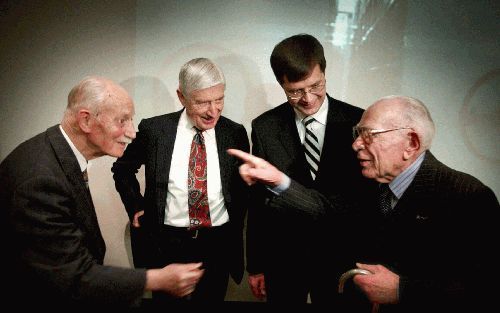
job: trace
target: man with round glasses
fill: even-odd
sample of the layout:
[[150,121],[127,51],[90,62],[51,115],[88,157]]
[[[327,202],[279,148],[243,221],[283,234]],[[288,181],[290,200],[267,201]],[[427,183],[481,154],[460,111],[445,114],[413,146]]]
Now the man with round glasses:
[[253,203],[249,208],[247,228],[247,268],[252,293],[259,298],[267,297],[267,301],[273,303],[306,303],[310,293],[311,302],[332,304],[331,281],[325,278],[324,269],[326,265],[329,269],[327,274],[336,280],[340,274],[354,264],[343,266],[342,255],[330,259],[325,247],[344,250],[342,237],[344,224],[337,220],[318,219],[314,220],[297,211],[277,211],[268,209],[267,202],[286,190],[292,184],[298,183],[309,188],[312,193],[320,193],[327,197],[334,195],[340,199],[356,200],[355,190],[360,190],[362,177],[350,146],[352,142],[351,135],[352,127],[359,121],[363,110],[330,97],[327,93],[325,72],[326,62],[322,45],[315,37],[307,34],[298,34],[285,39],[276,45],[270,58],[271,67],[287,98],[286,102],[262,114],[252,121],[252,154],[267,160],[286,174],[287,181],[273,189],[262,185],[254,186],[252,196]]

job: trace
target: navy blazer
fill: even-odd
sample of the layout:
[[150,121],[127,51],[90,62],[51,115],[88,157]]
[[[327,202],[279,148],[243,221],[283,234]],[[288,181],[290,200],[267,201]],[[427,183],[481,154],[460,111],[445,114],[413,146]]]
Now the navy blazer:
[[57,125],[17,146],[18,147],[0,164],[0,188],[2,211],[2,239],[5,252],[3,258],[8,264],[5,271],[7,278],[6,282],[8,296],[3,299],[13,301],[16,306],[25,304],[54,306],[61,305],[126,305],[133,304],[142,298],[146,279],[145,271],[111,267],[102,265],[105,253],[105,244],[100,231],[95,211],[90,194],[86,188],[78,161]]
[[[145,214],[141,220],[142,226],[154,235],[164,223],[166,200],[171,161],[177,131],[177,127],[182,111],[175,112],[142,120],[138,128],[137,137],[127,148],[123,156],[114,163],[112,169],[114,176],[116,189],[119,193],[131,220],[136,212],[144,210]],[[226,207],[229,215],[229,221],[231,236],[229,240],[231,274],[234,280],[239,283],[242,277],[244,264],[243,241],[243,226],[247,203],[247,187],[239,175],[239,160],[227,154],[226,149],[233,148],[249,152],[249,142],[245,127],[221,116],[215,128],[222,189]],[[145,186],[144,197],[140,191],[140,186],[136,176],[137,171],[143,164],[145,168]]]

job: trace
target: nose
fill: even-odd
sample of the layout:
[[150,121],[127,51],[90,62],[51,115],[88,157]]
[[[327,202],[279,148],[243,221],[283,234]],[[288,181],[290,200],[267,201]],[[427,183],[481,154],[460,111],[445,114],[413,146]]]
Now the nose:
[[207,111],[212,115],[213,115],[220,111],[222,107],[222,106],[215,101],[212,101],[208,103]]
[[299,99],[301,99],[306,102],[310,102],[313,98],[312,99],[313,95],[313,94],[308,91],[305,91],[304,89],[302,97]]
[[125,131],[125,136],[131,139],[135,139],[136,137],[136,133],[134,125],[132,121],[128,122],[130,123],[127,123]]
[[355,152],[359,152],[357,151],[361,150],[365,149],[364,143],[360,136],[358,135],[354,140],[352,147]]

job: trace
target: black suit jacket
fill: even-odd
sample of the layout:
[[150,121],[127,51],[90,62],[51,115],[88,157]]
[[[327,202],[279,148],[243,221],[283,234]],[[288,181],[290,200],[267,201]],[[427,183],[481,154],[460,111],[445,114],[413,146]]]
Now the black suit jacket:
[[[389,216],[382,216],[376,204],[376,199],[372,199],[372,208],[363,215],[357,218],[357,225],[354,231],[363,233],[364,240],[358,243],[359,252],[357,261],[384,265],[400,276],[400,304],[395,306],[383,306],[380,311],[403,312],[430,312],[441,311],[453,312],[467,309],[480,313],[482,306],[493,301],[492,290],[486,287],[492,276],[487,273],[496,259],[493,255],[499,233],[495,224],[499,209],[498,202],[492,190],[470,175],[456,171],[439,162],[428,150],[425,158],[413,181],[403,195]],[[271,204],[283,209],[289,207],[294,203],[293,208],[302,210],[308,214],[320,215],[329,214],[334,209],[325,207],[325,200],[313,197],[308,189],[298,184],[292,184],[290,189]]]
[[[357,124],[362,114],[363,110],[328,96],[329,108],[323,147],[317,176],[314,182],[309,171],[295,122],[295,114],[291,105],[287,102],[262,114],[252,122],[252,153],[268,161],[292,179],[292,184],[299,183],[318,197],[337,198],[338,210],[349,211],[349,201],[355,199],[354,194],[359,191],[364,180],[361,176],[355,155],[351,148],[352,140],[352,127]],[[337,256],[333,263],[322,246],[332,244],[342,251],[343,240],[331,242],[332,238],[345,236],[342,224],[339,219],[329,221],[322,218],[313,218],[299,210],[268,209],[267,205],[275,195],[261,186],[256,186],[252,193],[253,205],[249,208],[247,228],[247,270],[251,273],[267,273],[294,269],[291,277],[301,272],[306,276],[313,276],[312,270],[327,265],[330,273],[339,273],[344,267]]]
[[19,145],[0,165],[2,219],[3,259],[7,262],[5,283],[8,296],[3,299],[14,301],[14,305],[49,305],[53,308],[59,305],[126,305],[136,303],[142,296],[146,279],[144,271],[111,267],[102,265],[105,253],[105,247],[90,194],[86,189],[82,174],[76,158],[57,125]]
[[[155,234],[164,223],[167,190],[172,156],[181,111],[142,120],[140,124],[136,139],[127,148],[123,156],[116,161],[112,167],[116,188],[120,195],[131,220],[136,212],[144,210],[145,214],[141,221],[143,225],[155,238]],[[249,145],[247,133],[243,126],[221,116],[215,128],[222,188],[225,204],[228,211],[231,236],[228,247],[231,251],[230,270],[233,279],[239,283],[242,277],[244,264],[243,253],[243,226],[247,203],[247,188],[239,175],[239,161],[234,157],[228,155],[226,149],[234,148],[249,152]],[[144,197],[140,191],[140,186],[135,174],[143,164],[145,168],[145,186]]]

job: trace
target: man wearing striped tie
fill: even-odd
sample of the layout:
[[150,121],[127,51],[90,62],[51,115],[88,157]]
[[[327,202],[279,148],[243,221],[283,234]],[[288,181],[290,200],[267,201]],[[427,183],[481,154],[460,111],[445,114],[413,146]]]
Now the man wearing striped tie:
[[[247,231],[247,270],[249,274],[249,281],[253,294],[272,303],[306,303],[309,295],[313,303],[332,303],[331,280],[324,278],[324,268],[328,266],[328,274],[336,281],[341,273],[355,264],[344,265],[341,254],[331,259],[325,249],[344,250],[343,228],[345,224],[339,219],[312,219],[296,211],[279,211],[270,209],[267,204],[270,199],[278,196],[297,183],[310,189],[311,193],[339,199],[338,205],[346,205],[357,198],[354,193],[360,190],[363,179],[351,148],[351,130],[361,117],[363,110],[330,97],[327,93],[325,72],[326,62],[322,45],[316,38],[307,34],[300,34],[285,39],[274,47],[270,60],[272,69],[287,98],[286,102],[262,114],[252,121],[252,132],[253,154],[268,161],[286,175],[285,182],[276,187],[259,184],[253,187],[252,204],[249,208]],[[315,271],[321,269],[321,274]]]

